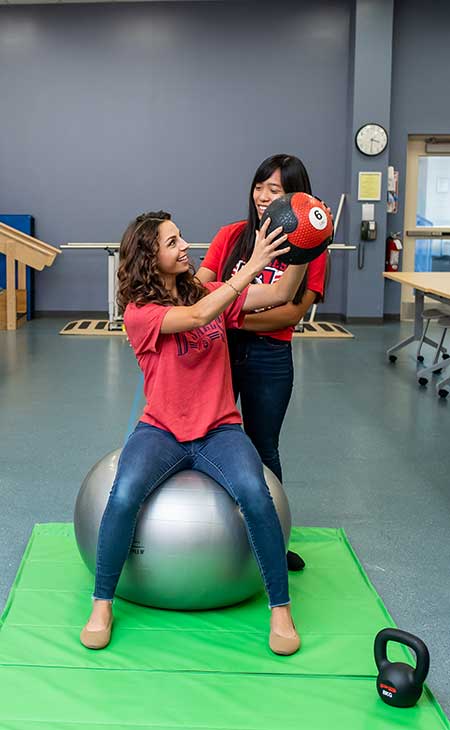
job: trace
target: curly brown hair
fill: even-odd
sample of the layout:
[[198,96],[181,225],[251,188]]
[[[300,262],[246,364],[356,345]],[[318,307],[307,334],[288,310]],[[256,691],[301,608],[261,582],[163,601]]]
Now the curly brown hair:
[[178,275],[176,280],[178,295],[176,299],[166,288],[157,266],[159,246],[159,228],[162,222],[171,219],[171,214],[162,210],[155,212],[150,212],[142,214],[129,224],[122,238],[120,246],[120,258],[118,272],[118,282],[117,301],[119,310],[123,313],[128,303],[133,301],[138,307],[150,302],[165,305],[190,305],[195,303],[208,293],[201,283],[194,275],[194,269],[191,264],[188,271]]

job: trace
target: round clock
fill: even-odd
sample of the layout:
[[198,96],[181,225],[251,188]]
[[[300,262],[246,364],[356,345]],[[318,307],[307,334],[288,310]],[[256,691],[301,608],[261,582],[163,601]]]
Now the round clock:
[[388,135],[384,127],[376,123],[369,123],[360,127],[355,136],[355,143],[358,150],[363,154],[367,156],[375,156],[380,154],[386,149],[388,142]]

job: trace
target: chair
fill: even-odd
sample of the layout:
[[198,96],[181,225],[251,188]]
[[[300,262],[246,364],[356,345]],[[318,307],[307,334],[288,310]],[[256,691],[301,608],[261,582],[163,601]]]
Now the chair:
[[[447,331],[450,327],[450,314],[439,318],[437,321],[437,325],[442,328],[442,332],[439,343],[438,342],[433,364],[429,367],[418,370],[417,375],[418,383],[423,386],[427,385],[430,375],[435,374],[440,374],[442,370],[450,367],[450,355],[448,355],[443,345]],[[442,352],[442,359],[438,360],[440,352]],[[444,381],[442,381],[437,385],[444,386]]]
[[421,354],[421,350],[424,343],[428,344],[433,347],[438,348],[435,357],[435,362],[436,362],[441,351],[446,354],[447,352],[446,348],[442,347],[443,339],[440,346],[426,336],[431,321],[440,318],[450,316],[450,308],[446,308],[444,304],[443,308],[434,307],[423,310],[422,316],[426,323],[422,336],[419,342],[416,357],[419,362],[423,362],[425,358]]
[[436,394],[441,398],[445,399],[448,395],[450,391],[450,377],[446,377],[438,382],[436,386]]

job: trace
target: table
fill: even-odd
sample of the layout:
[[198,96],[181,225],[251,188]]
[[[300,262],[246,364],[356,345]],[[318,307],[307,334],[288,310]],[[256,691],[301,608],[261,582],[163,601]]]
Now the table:
[[[392,280],[404,285],[410,286],[414,289],[415,303],[415,313],[413,334],[407,338],[399,342],[387,350],[387,357],[391,362],[395,362],[396,358],[394,353],[413,342],[421,340],[423,332],[423,315],[425,297],[429,298],[444,304],[450,305],[450,273],[442,272],[425,272],[421,273],[415,272],[384,272],[383,276],[388,279]],[[439,382],[436,387],[437,392],[443,390],[443,386],[447,384],[450,379],[447,378]],[[437,344],[425,337],[425,343],[435,346]],[[418,379],[424,371],[420,371],[417,373]]]

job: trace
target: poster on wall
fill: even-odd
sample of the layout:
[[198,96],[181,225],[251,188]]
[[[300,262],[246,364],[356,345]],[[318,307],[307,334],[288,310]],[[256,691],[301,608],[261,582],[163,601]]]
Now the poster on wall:
[[381,201],[381,194],[382,172],[359,172],[358,179],[358,201]]

